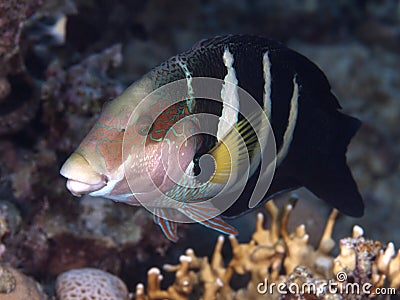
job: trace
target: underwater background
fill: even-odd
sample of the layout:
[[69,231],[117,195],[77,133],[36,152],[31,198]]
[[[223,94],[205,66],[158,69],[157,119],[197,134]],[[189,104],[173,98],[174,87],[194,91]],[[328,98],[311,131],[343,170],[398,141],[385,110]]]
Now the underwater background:
[[[164,60],[191,47],[198,40],[224,34],[238,33],[260,35],[282,41],[314,62],[324,71],[345,112],[362,120],[363,125],[349,146],[347,159],[366,206],[364,218],[356,219],[344,216],[338,216],[333,234],[334,241],[350,235],[354,224],[362,226],[368,239],[378,240],[383,244],[393,242],[397,250],[400,245],[400,57],[400,1],[390,0],[319,1],[315,0],[190,1],[176,0],[121,1],[67,0],[5,0],[0,2],[0,234],[1,240],[0,255],[2,265],[20,270],[41,284],[44,290],[37,300],[55,296],[55,278],[65,271],[87,267],[105,270],[120,277],[132,293],[139,282],[147,283],[147,271],[154,266],[160,268],[167,263],[175,264],[188,247],[193,248],[197,256],[210,256],[219,234],[199,225],[180,225],[180,240],[175,245],[166,239],[146,210],[98,198],[74,198],[65,187],[65,179],[58,174],[61,165],[87,133],[99,115],[104,103],[120,94],[127,86]],[[331,208],[305,190],[296,191],[298,200],[289,220],[289,231],[305,223],[310,245],[317,246]],[[239,231],[238,242],[248,242],[256,226],[256,213],[266,209],[262,208],[232,222]],[[278,207],[284,207],[291,195],[287,194],[274,201]],[[232,256],[232,249],[226,244],[221,251],[227,262]],[[162,287],[166,289],[174,280],[172,275],[165,274]],[[2,292],[0,287],[0,300],[13,294]],[[248,278],[235,278],[239,286]],[[340,250],[337,244],[333,252],[336,256]],[[0,275],[0,286],[6,284]]]

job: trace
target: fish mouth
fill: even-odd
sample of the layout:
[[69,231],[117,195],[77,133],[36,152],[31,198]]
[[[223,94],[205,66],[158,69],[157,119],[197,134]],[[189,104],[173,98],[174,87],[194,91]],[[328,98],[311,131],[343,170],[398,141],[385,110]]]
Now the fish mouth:
[[83,156],[77,153],[73,153],[67,160],[63,165],[60,171],[60,174],[68,179],[66,185],[67,189],[75,196],[80,196],[88,193],[97,191],[101,189],[107,185],[108,179],[106,175],[98,173]]
[[89,184],[82,182],[70,179],[68,179],[66,185],[67,189],[75,196],[81,196],[81,195],[90,193],[102,189],[105,185],[106,187],[106,183],[93,184]]

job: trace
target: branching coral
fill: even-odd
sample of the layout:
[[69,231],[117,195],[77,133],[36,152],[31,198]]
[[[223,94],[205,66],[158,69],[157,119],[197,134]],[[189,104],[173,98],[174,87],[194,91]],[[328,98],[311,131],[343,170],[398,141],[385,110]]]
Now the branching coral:
[[[222,255],[223,237],[219,236],[210,263],[207,257],[197,257],[192,249],[188,249],[178,265],[164,265],[164,271],[175,272],[175,282],[166,290],[161,289],[162,276],[159,269],[153,267],[148,273],[148,284],[146,292],[143,283],[136,286],[136,299],[176,299],[180,300],[189,299],[197,284],[202,287],[202,300],[237,299],[359,299],[378,296],[377,290],[384,288],[392,288],[389,293],[400,287],[400,250],[396,254],[392,242],[385,247],[379,242],[372,241],[365,238],[361,227],[355,225],[352,237],[340,240],[340,253],[336,258],[331,255],[335,243],[331,236],[338,212],[334,209],[328,219],[318,247],[315,248],[308,243],[309,238],[304,225],[300,225],[292,232],[288,232],[287,224],[295,202],[285,205],[280,211],[271,200],[265,207],[273,219],[269,229],[263,228],[264,216],[260,212],[257,217],[256,229],[249,243],[239,243],[234,236],[229,236],[233,257],[226,266]],[[233,274],[250,274],[250,279],[246,287],[235,290],[232,284]],[[356,293],[350,293],[348,289],[349,284],[352,288],[355,283],[362,287],[369,287]],[[292,289],[293,285],[300,288]]]
[[400,250],[396,252],[393,243],[390,243],[384,248],[380,242],[368,240],[363,236],[363,229],[356,225],[353,229],[353,234],[351,238],[345,238],[340,241],[340,254],[334,260],[333,272],[337,274],[341,272],[345,272],[348,279],[361,285],[368,283],[372,285],[371,293],[374,294],[383,287],[388,286],[395,289],[400,289]]
[[[188,256],[182,255],[180,258],[180,264],[176,266],[166,265],[164,267],[165,270],[171,272],[175,271],[175,280],[173,284],[166,290],[161,290],[160,285],[163,278],[161,274],[159,269],[153,268],[148,271],[148,292],[150,299],[171,299],[184,300],[188,298],[192,292],[194,284],[198,281],[195,274],[191,269],[192,258]],[[140,284],[137,288],[140,295]]]

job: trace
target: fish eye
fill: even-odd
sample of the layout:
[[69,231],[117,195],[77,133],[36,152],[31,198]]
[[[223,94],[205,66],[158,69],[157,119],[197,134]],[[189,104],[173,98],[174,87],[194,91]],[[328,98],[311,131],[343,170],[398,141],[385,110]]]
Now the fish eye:
[[153,125],[152,119],[148,116],[140,116],[138,120],[137,121],[137,132],[139,135],[146,136],[150,131]]

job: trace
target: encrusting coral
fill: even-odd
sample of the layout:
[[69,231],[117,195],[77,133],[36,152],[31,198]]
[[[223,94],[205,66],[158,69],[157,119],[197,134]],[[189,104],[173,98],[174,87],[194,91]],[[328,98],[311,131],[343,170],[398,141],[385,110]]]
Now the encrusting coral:
[[[340,253],[336,258],[330,254],[336,244],[331,236],[338,212],[334,209],[328,219],[318,247],[316,248],[309,244],[309,238],[304,225],[300,225],[292,232],[288,232],[288,220],[295,203],[293,200],[281,209],[277,208],[272,200],[265,205],[272,218],[272,223],[269,229],[263,228],[264,218],[262,213],[258,213],[256,228],[249,243],[239,243],[234,236],[229,236],[233,257],[226,266],[221,252],[225,237],[219,236],[210,263],[207,257],[197,257],[193,250],[189,249],[181,256],[179,265],[164,265],[165,272],[175,272],[175,282],[165,290],[161,289],[162,276],[159,268],[151,268],[148,272],[147,290],[140,282],[136,287],[136,300],[147,300],[164,299],[179,300],[192,299],[196,286],[200,285],[203,300],[234,299],[358,299],[379,297],[384,292],[390,294],[398,293],[400,286],[400,249],[396,254],[393,242],[384,247],[380,242],[368,240],[364,237],[362,228],[356,225],[353,229],[352,237],[345,238],[340,241]],[[250,278],[246,287],[235,290],[232,286],[232,279],[235,274],[249,274]]]

